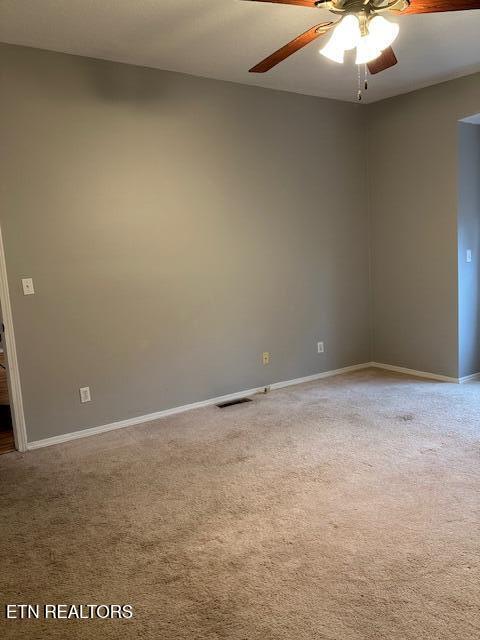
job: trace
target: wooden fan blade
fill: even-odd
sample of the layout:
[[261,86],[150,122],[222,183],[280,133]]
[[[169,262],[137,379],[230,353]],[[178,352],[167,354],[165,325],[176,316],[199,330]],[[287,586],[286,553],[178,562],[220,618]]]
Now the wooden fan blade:
[[403,15],[408,14],[434,13],[437,12],[462,11],[476,9],[480,9],[480,0],[411,0],[410,6],[400,13]]
[[376,74],[389,68],[397,64],[398,61],[392,48],[389,47],[382,52],[382,53],[378,58],[368,63],[367,66],[370,74]]
[[249,0],[247,1],[265,2],[283,4],[287,4],[306,7],[315,8],[315,0]]
[[248,71],[252,73],[263,73],[269,70],[311,42],[326,33],[335,23],[333,22],[327,22],[313,27],[290,42],[269,56]]

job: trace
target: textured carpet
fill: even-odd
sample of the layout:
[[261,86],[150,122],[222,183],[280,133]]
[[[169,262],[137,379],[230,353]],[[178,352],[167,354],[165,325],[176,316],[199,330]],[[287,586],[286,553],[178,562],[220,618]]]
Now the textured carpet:
[[0,633],[5,638],[33,638],[208,640],[374,640],[478,640],[480,632],[480,383],[457,385],[425,381],[368,370],[274,392],[229,409],[207,408],[159,421],[21,455],[9,454],[0,458],[0,600],[9,603],[132,603],[136,616],[131,620],[44,621],[0,620]]

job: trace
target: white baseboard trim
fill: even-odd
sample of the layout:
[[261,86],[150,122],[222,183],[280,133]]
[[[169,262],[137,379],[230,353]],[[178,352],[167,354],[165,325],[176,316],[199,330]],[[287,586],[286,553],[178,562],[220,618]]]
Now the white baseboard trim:
[[477,373],[459,378],[458,381],[461,384],[472,381],[479,380],[480,380],[480,373]]
[[279,389],[294,385],[310,382],[321,379],[369,368],[373,365],[369,362],[356,365],[352,365],[338,369],[319,373],[308,376],[290,380],[288,381],[284,381],[271,384],[270,387],[273,390]]
[[[27,449],[32,450],[62,443],[119,429],[142,424],[180,413],[197,409],[263,392],[265,386],[255,388],[181,406],[108,424],[76,431],[27,443]],[[363,363],[334,370],[323,372],[300,378],[270,384],[269,388],[273,390],[326,378],[371,367],[373,363]]]
[[432,373],[428,372],[420,371],[398,366],[386,364],[382,363],[373,362],[369,365],[375,368],[391,371],[417,377],[425,378],[444,382],[459,383],[460,379],[453,377],[446,376]]

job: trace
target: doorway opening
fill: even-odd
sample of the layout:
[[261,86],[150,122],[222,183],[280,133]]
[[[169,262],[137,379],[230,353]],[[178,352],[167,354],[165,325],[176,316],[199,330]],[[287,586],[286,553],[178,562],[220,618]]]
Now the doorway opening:
[[23,452],[27,450],[27,439],[19,370],[17,356],[6,266],[2,232],[0,226],[0,455],[16,450]]
[[458,259],[458,338],[459,368],[458,377],[465,380],[480,374],[480,113],[461,120],[458,128],[459,144],[458,169],[458,217],[457,221]]
[[3,346],[4,342],[3,333],[3,323],[2,321],[0,336],[0,454],[7,453],[15,450],[15,441],[9,391],[8,384],[6,355]]

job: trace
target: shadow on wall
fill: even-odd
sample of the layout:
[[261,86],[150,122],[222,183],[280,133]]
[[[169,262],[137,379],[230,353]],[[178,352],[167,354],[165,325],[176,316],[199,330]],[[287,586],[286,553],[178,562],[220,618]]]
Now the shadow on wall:
[[459,376],[464,377],[480,372],[480,203],[480,114],[466,118],[459,122],[458,133],[459,139],[458,176],[458,304]]
[[162,74],[162,81],[159,81],[159,75],[148,68],[132,67],[125,65],[120,65],[98,60],[92,66],[91,59],[83,66],[86,78],[97,96],[109,102],[131,102],[136,104],[147,101],[156,101],[162,98],[167,90],[166,78],[168,78],[168,74]]

